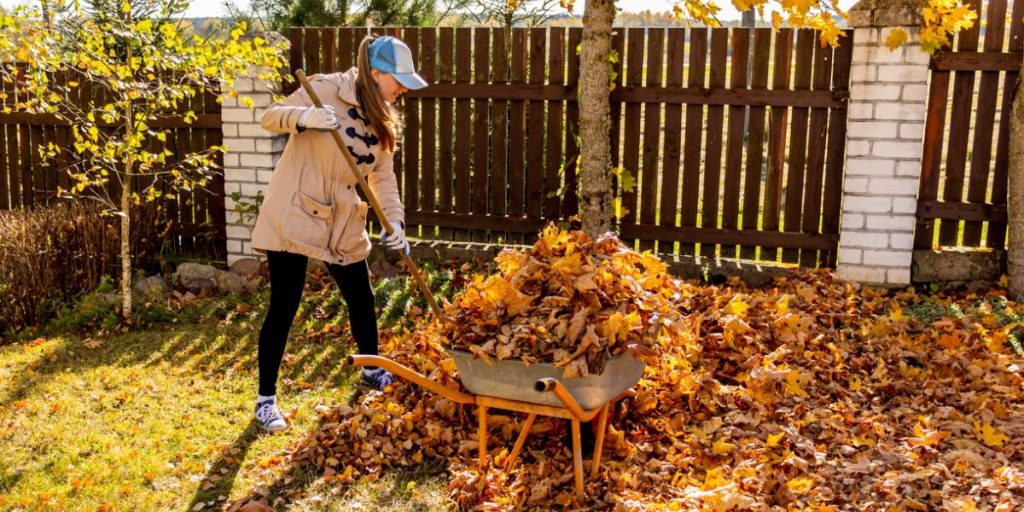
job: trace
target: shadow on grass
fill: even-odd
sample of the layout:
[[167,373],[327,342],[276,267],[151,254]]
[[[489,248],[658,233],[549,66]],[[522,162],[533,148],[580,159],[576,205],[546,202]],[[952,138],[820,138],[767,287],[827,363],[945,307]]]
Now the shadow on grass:
[[195,494],[184,510],[191,511],[200,502],[209,503],[218,501],[219,496],[230,496],[235,480],[251,444],[258,438],[261,432],[253,418],[239,434],[231,445],[226,448],[223,455],[201,480]]
[[[34,362],[11,369],[11,382],[16,384],[0,394],[0,406],[7,407],[17,400],[25,399],[59,373],[81,374],[103,366],[131,367],[136,366],[150,368],[163,365],[178,373],[193,372],[206,378],[232,367],[248,372],[256,373],[259,321],[224,325],[214,320],[206,324],[161,326],[91,340],[102,343],[97,349],[86,347],[87,337],[73,334],[63,336],[58,346],[44,349]],[[328,385],[343,384],[345,372],[338,371],[347,353],[352,347],[350,334],[346,332],[340,335],[328,334],[309,336],[292,334],[288,340],[287,353],[294,355],[294,360],[282,366],[281,377],[313,383],[319,380]],[[257,386],[254,375],[253,390]]]

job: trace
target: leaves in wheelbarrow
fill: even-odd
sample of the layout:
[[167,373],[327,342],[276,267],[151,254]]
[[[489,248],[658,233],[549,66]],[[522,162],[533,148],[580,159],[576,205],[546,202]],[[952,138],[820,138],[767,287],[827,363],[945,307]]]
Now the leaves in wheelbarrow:
[[675,329],[686,312],[681,303],[685,295],[678,281],[669,277],[666,265],[653,256],[629,250],[612,233],[594,240],[581,232],[566,232],[549,225],[529,251],[506,250],[497,257],[497,273],[489,276],[478,276],[447,310],[454,319],[442,333],[444,343],[486,359],[519,359],[529,363],[551,363],[566,367],[565,378],[579,377],[602,372],[607,361],[632,348],[647,354],[661,328]]

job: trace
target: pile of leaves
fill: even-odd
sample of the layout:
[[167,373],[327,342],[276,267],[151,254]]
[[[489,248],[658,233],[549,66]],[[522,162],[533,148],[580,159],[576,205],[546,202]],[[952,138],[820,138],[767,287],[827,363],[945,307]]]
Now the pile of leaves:
[[[1001,291],[930,296],[865,288],[834,280],[829,272],[794,272],[768,286],[753,289],[735,280],[719,286],[663,281],[681,315],[677,326],[658,335],[657,355],[636,387],[636,395],[621,402],[613,415],[599,475],[586,478],[585,502],[574,501],[571,461],[562,420],[538,419],[515,470],[508,474],[501,468],[525,417],[494,412],[489,430],[490,466],[482,471],[477,467],[475,411],[401,381],[385,392],[364,393],[353,405],[323,410],[321,427],[298,441],[289,455],[294,467],[311,464],[322,470],[323,481],[340,488],[358,478],[373,478],[386,467],[417,466],[434,460],[449,473],[451,502],[463,509],[545,509],[560,507],[600,510],[878,510],[1014,511],[1024,508],[1024,382],[1021,359],[1007,347],[1019,326],[1004,322],[1024,306],[1005,300]],[[460,388],[455,366],[445,351],[447,328],[436,321],[411,334],[384,337],[381,352],[445,385]]]
[[642,354],[648,352],[661,328],[678,329],[682,318],[680,284],[669,275],[666,265],[654,256],[629,250],[611,233],[594,240],[581,231],[565,232],[551,225],[545,229],[530,251],[504,250],[496,259],[498,273],[485,277],[479,274],[448,310],[453,320],[444,326],[440,343],[470,352],[484,359],[519,359],[528,363],[551,363],[565,367],[565,378],[580,377],[602,372],[607,361],[627,350]]

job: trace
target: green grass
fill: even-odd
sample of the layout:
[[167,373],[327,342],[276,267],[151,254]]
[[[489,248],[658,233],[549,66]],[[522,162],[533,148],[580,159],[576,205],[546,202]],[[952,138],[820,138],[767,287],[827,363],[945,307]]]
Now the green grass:
[[[0,454],[0,510],[215,510],[261,486],[296,495],[288,510],[325,510],[354,509],[421,510],[445,508],[446,485],[441,468],[386,472],[378,479],[344,489],[319,484],[312,468],[296,467],[290,479],[279,479],[289,444],[317,426],[317,407],[332,407],[352,400],[355,371],[343,366],[344,356],[353,350],[342,301],[333,284],[319,291],[308,291],[291,335],[277,391],[285,413],[293,413],[290,429],[279,435],[262,434],[251,420],[257,380],[257,338],[267,298],[266,291],[244,300],[225,298],[201,299],[176,312],[181,321],[154,322],[146,328],[102,336],[91,326],[83,333],[61,333],[0,347]],[[391,301],[400,299],[399,278],[377,282],[379,302],[387,289]],[[433,282],[450,282],[451,273],[433,272]],[[381,324],[382,331],[399,325],[394,321]]]

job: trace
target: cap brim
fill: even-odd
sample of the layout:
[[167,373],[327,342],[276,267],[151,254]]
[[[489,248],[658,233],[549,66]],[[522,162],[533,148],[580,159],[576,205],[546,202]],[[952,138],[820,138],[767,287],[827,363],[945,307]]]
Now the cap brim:
[[395,73],[391,75],[403,86],[410,90],[416,90],[421,89],[430,85],[425,80],[416,73],[407,73],[399,74]]

